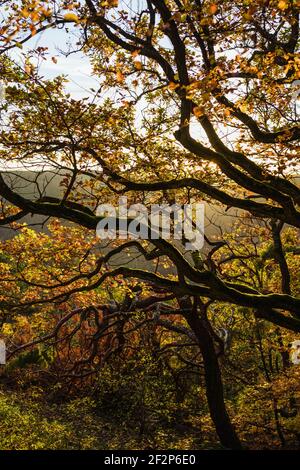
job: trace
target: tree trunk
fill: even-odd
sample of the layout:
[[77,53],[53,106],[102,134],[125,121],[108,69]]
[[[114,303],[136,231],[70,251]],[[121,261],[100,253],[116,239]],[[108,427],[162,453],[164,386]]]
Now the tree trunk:
[[242,449],[242,446],[228,415],[224,400],[223,386],[220,368],[213,340],[205,324],[205,321],[199,316],[197,312],[193,310],[186,317],[188,323],[197,338],[203,359],[205,375],[206,393],[210,414],[220,441],[223,446],[230,449]]

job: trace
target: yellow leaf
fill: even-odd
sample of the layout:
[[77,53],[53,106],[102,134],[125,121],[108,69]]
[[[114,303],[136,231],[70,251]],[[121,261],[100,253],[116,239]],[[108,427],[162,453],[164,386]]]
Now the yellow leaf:
[[22,11],[20,12],[22,17],[27,18],[29,17],[30,13],[27,9],[23,8],[25,9],[20,10]]
[[211,24],[211,20],[212,22],[211,18],[205,17],[207,18],[202,18],[200,21],[200,25],[204,25],[203,26]]
[[240,105],[240,107],[239,107],[242,112],[245,113],[248,111],[248,105],[246,103],[242,103],[244,104]]
[[247,12],[246,13],[245,12],[243,16],[244,18],[244,19],[248,20],[252,20],[253,16],[251,13]]
[[284,10],[288,8],[289,5],[287,1],[283,0],[280,0],[278,3],[278,7],[280,10]]
[[67,13],[64,15],[64,19],[67,21],[78,22],[79,20],[78,16],[74,13],[70,12],[71,13]]
[[101,6],[104,7],[108,7],[110,8],[119,6],[118,5],[118,0],[105,0],[101,2]]
[[209,9],[211,14],[213,15],[217,12],[218,8],[217,4],[212,4]]
[[195,81],[191,83],[186,87],[188,91],[195,90],[195,89],[199,89],[203,86],[202,85],[201,81]]
[[48,18],[52,16],[52,11],[44,8],[43,10],[42,8],[43,15]]
[[31,74],[32,69],[31,65],[27,64],[26,64],[24,68],[26,74]]

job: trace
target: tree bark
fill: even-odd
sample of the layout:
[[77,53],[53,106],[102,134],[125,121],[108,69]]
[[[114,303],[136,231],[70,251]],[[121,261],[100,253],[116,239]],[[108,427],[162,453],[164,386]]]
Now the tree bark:
[[193,309],[186,317],[188,324],[196,336],[203,359],[205,375],[206,394],[210,415],[221,443],[225,447],[231,449],[242,449],[242,446],[228,415],[225,404],[222,379],[218,359],[213,340],[205,324],[204,319],[200,317],[198,313]]

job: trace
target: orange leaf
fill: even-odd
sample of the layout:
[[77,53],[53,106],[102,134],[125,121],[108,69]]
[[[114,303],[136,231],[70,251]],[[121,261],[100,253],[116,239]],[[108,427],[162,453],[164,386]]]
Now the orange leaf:
[[119,70],[117,70],[116,74],[116,78],[119,83],[120,83],[124,82],[125,78],[124,74]]
[[193,108],[193,114],[197,117],[199,117],[203,115],[204,113],[204,108],[200,106],[197,106]]
[[212,4],[209,9],[211,14],[213,15],[217,12],[218,8],[218,5],[216,4]]

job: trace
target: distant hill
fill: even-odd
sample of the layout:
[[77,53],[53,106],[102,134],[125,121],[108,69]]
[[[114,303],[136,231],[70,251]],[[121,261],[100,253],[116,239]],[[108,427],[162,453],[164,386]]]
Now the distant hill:
[[[2,172],[4,179],[16,192],[29,199],[37,199],[43,196],[54,197],[61,197],[63,193],[63,189],[61,185],[62,179],[66,176],[66,171],[62,174],[56,173],[49,171],[38,172],[34,171],[16,171],[12,172]],[[221,205],[205,203],[205,234],[209,237],[221,235],[221,231],[227,231],[231,230],[235,222],[241,213],[241,211],[233,208],[225,211]],[[45,216],[32,215],[28,215],[20,220],[29,224],[36,231],[47,229],[41,225],[45,220]],[[5,239],[10,238],[16,234],[10,228],[0,227],[0,239]],[[295,181],[300,185],[300,177],[295,177]],[[83,180],[88,177],[82,177]]]

